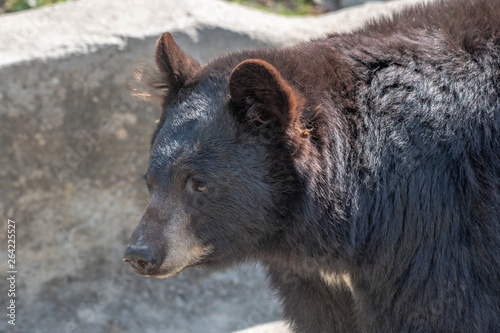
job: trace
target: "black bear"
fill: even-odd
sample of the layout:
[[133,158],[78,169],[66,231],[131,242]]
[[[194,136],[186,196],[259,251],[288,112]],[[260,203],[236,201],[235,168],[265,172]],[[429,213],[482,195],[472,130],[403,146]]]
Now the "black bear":
[[166,278],[196,264],[219,269],[241,261],[258,260],[268,269],[270,282],[282,299],[285,317],[295,332],[500,332],[500,0],[441,0],[425,5],[418,5],[350,33],[338,34],[290,48],[248,50],[224,56],[202,66],[183,52],[167,32],[157,42],[158,88],[164,89],[163,110],[152,139],[149,163],[145,178],[152,197],[125,251],[124,259],[141,276]]

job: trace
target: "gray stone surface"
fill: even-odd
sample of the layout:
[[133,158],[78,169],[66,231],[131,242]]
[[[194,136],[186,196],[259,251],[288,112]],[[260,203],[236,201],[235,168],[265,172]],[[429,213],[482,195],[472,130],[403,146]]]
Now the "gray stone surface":
[[279,319],[281,310],[265,282],[265,275],[260,267],[250,265],[223,272],[209,272],[194,268],[168,280],[149,280],[135,275],[120,261],[124,247],[147,202],[148,195],[140,177],[147,164],[149,139],[159,111],[157,105],[130,96],[133,73],[141,63],[152,60],[155,41],[162,32],[170,30],[181,47],[203,63],[219,55],[249,47],[285,46],[336,31],[345,31],[359,26],[364,20],[399,8],[416,0],[369,4],[318,17],[286,18],[264,13],[216,0],[147,0],[80,0],[74,2],[18,13],[0,16],[0,144],[0,215],[4,229],[0,233],[3,254],[0,266],[0,304],[4,314],[8,299],[6,244],[8,218],[16,221],[16,263],[18,271],[16,285],[16,326],[9,325],[3,313],[0,322],[0,332],[228,332]]
[[236,332],[234,333],[289,333],[290,329],[288,325],[281,321],[277,321],[275,322],[259,325],[249,328]]

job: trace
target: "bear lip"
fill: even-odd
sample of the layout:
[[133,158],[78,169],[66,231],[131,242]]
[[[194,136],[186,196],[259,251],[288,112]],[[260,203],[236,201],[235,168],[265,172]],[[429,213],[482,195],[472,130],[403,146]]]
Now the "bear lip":
[[180,268],[176,268],[164,270],[157,270],[151,273],[147,274],[142,273],[132,268],[134,272],[141,276],[149,278],[162,279],[172,277],[177,275],[186,269],[200,264],[203,262],[199,261],[198,262],[194,262],[188,265],[184,266]]
[[156,272],[153,274],[145,274],[137,273],[140,275],[144,277],[150,278],[161,279],[172,277],[177,275],[181,272],[188,267],[183,267],[183,268],[176,270],[166,271],[160,272]]

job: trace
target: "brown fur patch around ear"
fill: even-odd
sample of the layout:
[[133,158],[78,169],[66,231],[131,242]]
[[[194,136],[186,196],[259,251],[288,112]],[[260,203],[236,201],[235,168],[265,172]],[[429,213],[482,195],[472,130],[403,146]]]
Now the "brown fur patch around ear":
[[201,67],[199,63],[181,50],[174,40],[172,34],[165,31],[157,41],[155,55],[155,60],[167,89],[171,91],[179,90]]
[[266,61],[259,59],[248,59],[238,64],[231,73],[229,83],[229,89],[231,100],[237,105],[247,112],[246,117],[251,120],[259,122],[265,125],[273,123],[282,128],[288,127],[296,118],[297,100],[297,95],[285,80],[281,76],[277,69]]

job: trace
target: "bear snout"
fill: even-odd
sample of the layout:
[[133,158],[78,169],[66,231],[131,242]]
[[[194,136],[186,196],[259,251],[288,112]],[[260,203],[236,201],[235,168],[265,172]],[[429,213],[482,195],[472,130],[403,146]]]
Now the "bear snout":
[[147,246],[143,245],[139,245],[129,244],[126,248],[123,258],[123,261],[127,263],[131,266],[133,270],[142,275],[149,275],[157,266],[157,261],[153,255],[151,249]]

